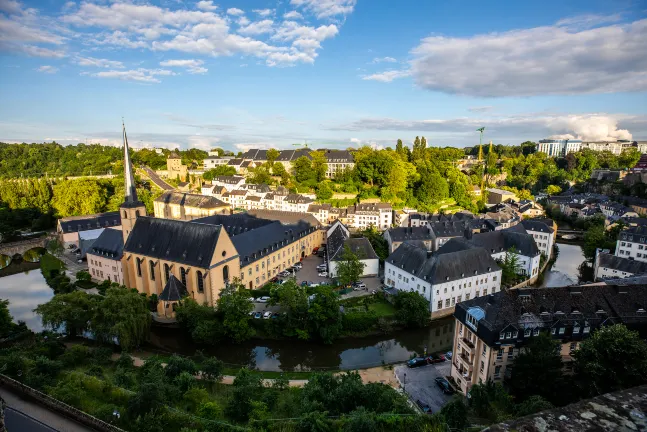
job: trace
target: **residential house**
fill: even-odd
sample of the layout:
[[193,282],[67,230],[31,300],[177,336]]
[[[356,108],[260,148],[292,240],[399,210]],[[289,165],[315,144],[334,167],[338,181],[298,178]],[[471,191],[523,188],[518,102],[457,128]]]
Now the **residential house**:
[[173,191],[166,191],[153,201],[155,217],[182,220],[191,220],[215,214],[229,214],[231,209],[229,204],[220,200],[214,196],[210,196]]
[[97,239],[93,242],[92,247],[88,250],[86,255],[88,267],[88,271],[94,280],[102,281],[106,280],[122,284],[123,282],[123,274],[122,261],[124,241],[122,233],[120,229],[105,229]]
[[351,169],[355,166],[354,159],[352,155],[349,151],[345,150],[322,150],[326,159],[327,169],[325,174],[327,178],[333,178],[337,172],[342,172],[346,169]]
[[647,273],[647,261],[639,261],[632,259],[613,255],[608,253],[602,252],[598,249],[596,253],[594,264],[594,274],[596,280],[615,279],[631,277]]
[[389,253],[393,253],[402,243],[409,241],[421,241],[424,245],[426,249],[431,251],[436,250],[436,237],[433,230],[427,225],[426,226],[410,227],[404,227],[390,228],[384,231],[383,236],[388,243]]
[[379,273],[379,258],[376,254],[369,240],[363,237],[359,238],[351,238],[348,228],[344,226],[341,222],[337,221],[326,230],[327,257],[328,271],[329,277],[337,277],[338,273],[338,266],[343,257],[345,248],[348,248],[353,253],[357,255],[360,261],[365,265],[361,276],[377,276]]
[[634,226],[620,232],[617,241],[615,255],[623,258],[627,258],[639,261],[647,262],[647,226]]
[[121,221],[119,212],[107,212],[92,215],[65,217],[58,220],[57,225],[57,233],[61,242],[65,245],[69,245],[73,244],[79,247],[79,233],[83,231],[112,227],[119,228],[121,224]]
[[541,220],[531,219],[527,219],[520,222],[528,234],[532,236],[540,252],[544,254],[548,260],[552,257],[553,247],[556,237],[556,230],[554,229],[552,223],[550,226]]

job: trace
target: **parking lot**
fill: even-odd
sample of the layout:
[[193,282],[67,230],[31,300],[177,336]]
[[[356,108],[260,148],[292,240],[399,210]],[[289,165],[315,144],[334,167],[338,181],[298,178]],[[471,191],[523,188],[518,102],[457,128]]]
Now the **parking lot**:
[[[323,258],[314,255],[305,258],[302,260],[303,268],[296,273],[297,283],[300,284],[304,281],[314,283],[331,282],[330,278],[318,276],[317,266],[325,263]],[[374,290],[378,290],[381,285],[380,279],[377,277],[367,277],[361,279],[366,285],[366,289],[359,290],[350,292],[342,296],[343,299],[361,296],[368,295]]]
[[396,376],[406,392],[414,403],[418,400],[430,406],[432,413],[437,413],[453,396],[444,394],[435,382],[435,378],[449,376],[451,367],[451,361],[444,361],[446,362],[414,368],[409,368],[405,365],[400,365],[395,367],[395,372]]

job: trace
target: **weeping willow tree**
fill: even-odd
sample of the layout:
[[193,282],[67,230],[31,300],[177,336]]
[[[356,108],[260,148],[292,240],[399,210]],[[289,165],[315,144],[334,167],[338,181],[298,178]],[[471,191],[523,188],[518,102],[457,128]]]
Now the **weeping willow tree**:
[[151,321],[146,299],[135,291],[124,288],[109,288],[102,299],[91,322],[91,330],[99,340],[112,343],[116,340],[123,350],[127,351],[138,345],[146,338]]

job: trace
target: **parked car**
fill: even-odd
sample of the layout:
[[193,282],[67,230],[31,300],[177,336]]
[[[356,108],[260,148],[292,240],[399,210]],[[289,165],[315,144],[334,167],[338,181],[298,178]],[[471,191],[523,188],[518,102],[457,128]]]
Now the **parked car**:
[[290,273],[289,272],[284,270],[284,271],[281,272],[277,275],[281,277],[286,277],[290,276]]
[[270,297],[266,296],[264,296],[257,299],[257,302],[263,303],[267,303],[270,299]]
[[271,319],[277,319],[279,318],[279,314],[278,313],[274,313],[273,315],[272,313]]
[[317,270],[325,270],[327,269],[327,265],[325,264],[321,264],[317,266]]
[[253,302],[255,301],[255,298],[254,297],[250,297],[249,296],[248,301]]
[[319,272],[318,275],[320,277],[326,277],[328,276],[328,272],[326,271],[322,271],[324,272]]
[[262,315],[262,313],[260,312],[255,312],[254,314],[254,318],[256,319],[260,319]]
[[455,392],[454,391],[447,380],[442,377],[438,377],[434,379],[439,388],[446,394],[452,394]]
[[251,317],[253,317],[255,313],[254,311],[250,311],[248,315]]
[[427,359],[428,363],[432,364],[445,362],[446,360],[445,356],[443,355],[431,355],[427,357]]
[[354,288],[362,289],[366,288],[366,284],[362,281],[356,281],[358,282],[354,282],[353,285]]
[[450,360],[453,358],[453,352],[451,351],[447,351],[449,352],[445,353],[445,357]]
[[300,270],[301,269],[303,268],[303,264],[300,262],[296,262],[298,263],[295,263],[293,267],[294,267]]
[[270,319],[271,315],[272,317],[272,312],[270,311],[265,311],[263,315],[263,319]]
[[423,366],[428,364],[427,359],[422,357],[411,358],[407,363],[408,368],[413,368]]
[[432,414],[432,411],[430,406],[424,403],[420,400],[416,400],[416,402],[417,406],[421,409],[424,414]]
[[317,283],[309,283],[308,286],[311,287],[317,287],[321,284]]

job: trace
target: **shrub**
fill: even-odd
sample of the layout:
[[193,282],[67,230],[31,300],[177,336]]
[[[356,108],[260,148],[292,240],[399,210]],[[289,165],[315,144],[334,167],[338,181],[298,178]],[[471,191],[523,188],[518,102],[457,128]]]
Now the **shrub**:
[[181,372],[174,380],[174,384],[178,387],[181,392],[185,392],[191,389],[196,386],[196,381],[195,377],[191,374],[187,372]]
[[91,358],[99,364],[105,365],[111,363],[111,359],[113,352],[112,348],[102,347],[93,348],[90,352]]
[[86,346],[80,345],[74,345],[69,348],[66,351],[60,358],[64,365],[68,367],[72,367],[77,366],[85,362],[89,355],[89,350]]
[[191,359],[177,355],[178,354],[174,354],[168,359],[167,365],[165,369],[165,373],[168,377],[172,379],[178,376],[182,373],[185,372],[190,375],[194,375],[197,371],[196,365]]
[[349,312],[342,315],[342,323],[344,331],[351,332],[364,332],[373,329],[377,325],[378,319],[375,313],[373,311],[369,312]]

